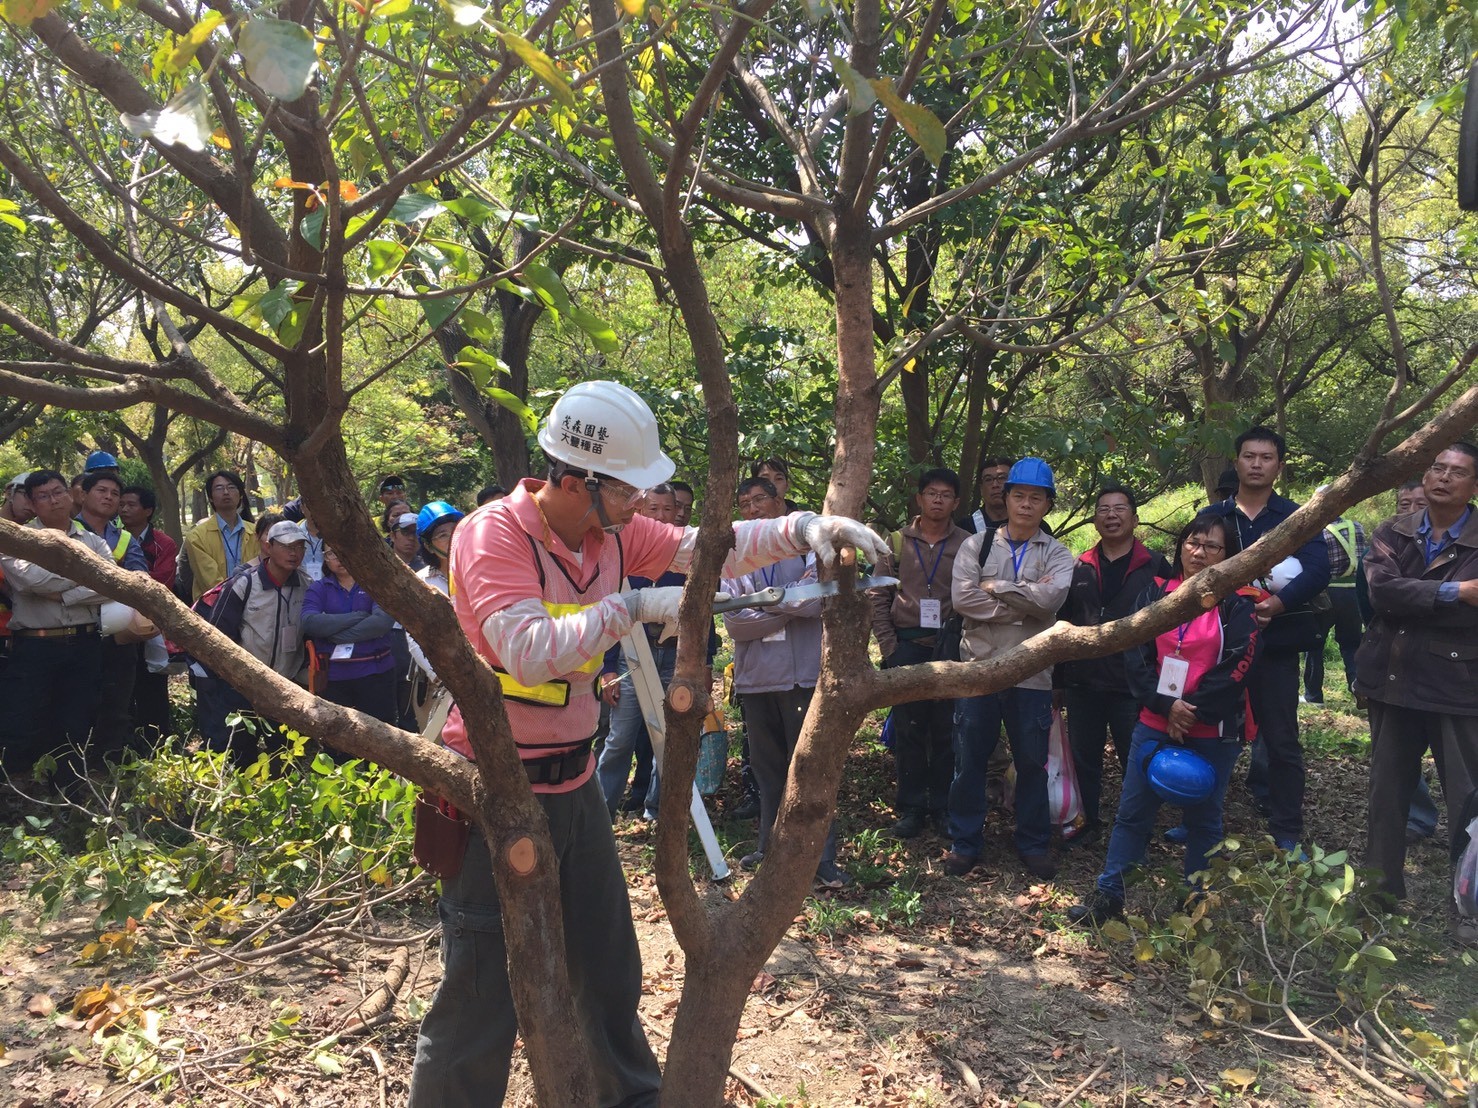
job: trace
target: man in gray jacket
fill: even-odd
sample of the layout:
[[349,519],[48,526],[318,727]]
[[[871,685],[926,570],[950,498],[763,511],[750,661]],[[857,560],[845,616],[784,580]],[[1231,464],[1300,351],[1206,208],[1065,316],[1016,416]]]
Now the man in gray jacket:
[[[99,682],[100,659],[99,610],[104,596],[24,559],[2,556],[0,564],[11,593],[12,652],[0,683],[7,711],[0,714],[0,756],[12,773],[28,770],[39,756],[64,744],[80,749],[88,740]],[[70,536],[104,560],[112,560],[110,545],[72,518],[73,501],[62,473],[39,469],[26,476],[25,493],[37,516],[27,527],[54,530]]]
[[[734,685],[741,698],[752,766],[761,799],[757,849],[740,860],[741,867],[755,870],[763,859],[787,779],[791,759],[816,685],[820,666],[822,628],[819,599],[725,612],[725,627],[734,642]],[[813,556],[791,558],[736,579],[723,579],[720,589],[731,596],[811,582],[817,578]],[[778,518],[785,514],[785,503],[769,480],[755,476],[739,484],[738,502],[743,519]],[[838,889],[851,880],[837,865],[834,828],[828,835],[815,880],[821,886]]]
[[[995,531],[973,536],[961,547],[953,566],[952,595],[954,610],[963,616],[961,661],[982,661],[1004,652],[1052,626],[1070,587],[1074,564],[1072,553],[1041,527],[1056,498],[1052,470],[1041,459],[1028,457],[1013,464],[1006,487],[1007,523]],[[949,799],[951,850],[944,858],[944,871],[958,877],[968,873],[980,862],[987,805],[985,788],[986,768],[1004,721],[1017,774],[1015,845],[1025,868],[1034,876],[1049,880],[1056,872],[1050,851],[1051,825],[1047,796],[1047,755],[1052,699],[1050,666],[1009,688],[992,694],[957,699],[954,720],[955,773]],[[981,553],[987,533],[993,540],[990,548]]]

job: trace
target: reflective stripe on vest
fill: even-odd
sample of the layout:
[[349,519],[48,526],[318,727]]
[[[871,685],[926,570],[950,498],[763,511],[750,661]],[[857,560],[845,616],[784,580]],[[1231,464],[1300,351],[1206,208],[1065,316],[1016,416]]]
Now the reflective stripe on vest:
[[130,532],[120,528],[119,535],[112,552],[115,562],[121,564],[127,552],[128,546],[132,539]]
[[1338,519],[1329,525],[1327,529],[1336,540],[1347,555],[1348,567],[1335,581],[1347,581],[1352,584],[1358,560],[1355,538],[1354,522],[1342,519]]

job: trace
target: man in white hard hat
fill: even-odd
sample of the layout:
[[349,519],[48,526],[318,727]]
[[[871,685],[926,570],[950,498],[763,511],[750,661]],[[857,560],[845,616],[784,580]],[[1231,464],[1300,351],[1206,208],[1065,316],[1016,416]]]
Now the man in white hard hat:
[[[593,1083],[600,1105],[656,1105],[661,1074],[636,1015],[642,980],[640,955],[605,801],[593,776],[591,744],[600,712],[593,685],[605,651],[637,622],[674,624],[682,589],[675,587],[621,592],[623,577],[688,571],[698,532],[639,515],[646,490],[671,478],[675,465],[661,450],[655,416],[638,394],[612,381],[579,383],[557,400],[537,438],[549,462],[548,480],[525,479],[502,499],[474,510],[453,534],[449,575],[454,606],[463,630],[499,674],[508,715],[530,783],[549,819],[565,904],[564,927],[571,983],[590,1046]],[[443,980],[422,1025],[410,1094],[413,1108],[497,1105],[503,1101],[517,1024],[510,991],[500,909],[485,841],[472,833],[457,866],[443,876]],[[840,548],[856,546],[873,562],[887,549],[881,538],[854,520],[797,512],[778,518],[735,523],[735,546],[722,570],[730,578],[811,550],[828,566]],[[453,751],[471,757],[461,713],[454,708],[442,737]]]

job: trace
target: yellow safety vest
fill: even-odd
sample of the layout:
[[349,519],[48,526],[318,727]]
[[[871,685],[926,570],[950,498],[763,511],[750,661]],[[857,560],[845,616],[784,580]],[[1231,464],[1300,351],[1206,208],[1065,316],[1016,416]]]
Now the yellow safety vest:
[[1327,529],[1347,554],[1348,570],[1330,582],[1330,587],[1352,588],[1355,584],[1354,577],[1358,562],[1358,558],[1353,521],[1337,518]]

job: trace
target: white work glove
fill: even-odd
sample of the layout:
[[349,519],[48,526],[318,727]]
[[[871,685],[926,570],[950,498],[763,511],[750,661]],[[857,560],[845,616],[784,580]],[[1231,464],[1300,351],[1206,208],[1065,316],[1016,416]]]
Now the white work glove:
[[829,567],[833,564],[838,550],[848,547],[857,547],[868,561],[875,564],[890,550],[888,544],[883,538],[861,523],[846,517],[823,515],[815,515],[804,524],[801,537],[824,566]]
[[679,607],[684,587],[679,586],[651,587],[620,593],[634,622],[663,625],[659,641],[675,636]]

